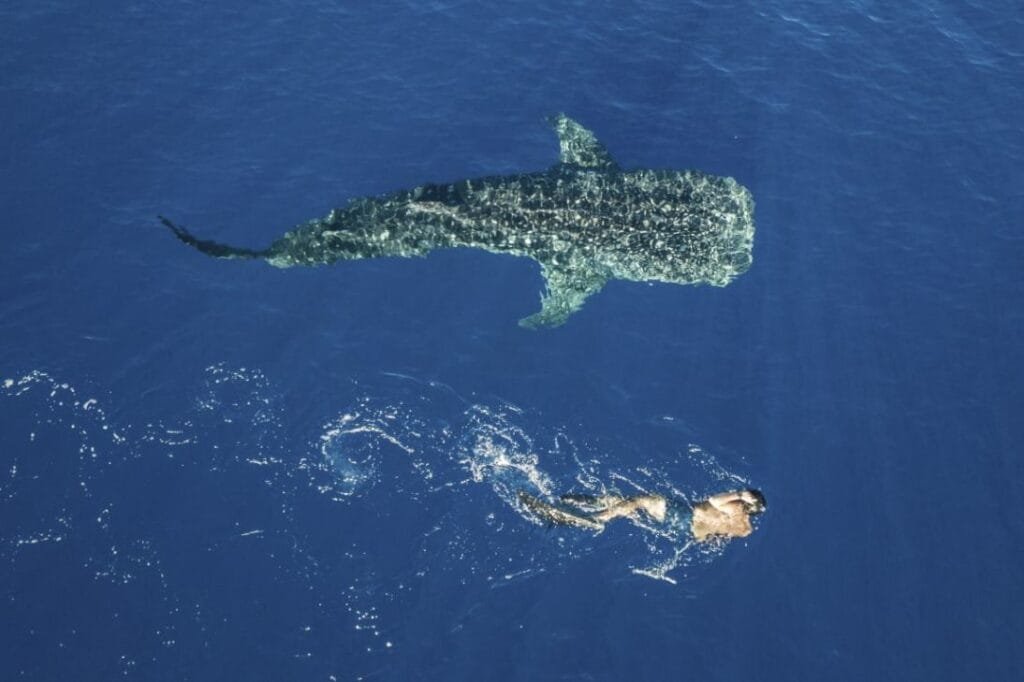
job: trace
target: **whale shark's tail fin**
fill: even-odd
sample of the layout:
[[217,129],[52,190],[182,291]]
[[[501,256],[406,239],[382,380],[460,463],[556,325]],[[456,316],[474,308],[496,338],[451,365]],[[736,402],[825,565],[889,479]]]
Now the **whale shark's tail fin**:
[[202,240],[197,238],[186,229],[175,224],[163,216],[158,216],[159,220],[181,241],[212,257],[230,259],[264,259],[272,255],[271,250],[255,250],[231,246],[208,240]]

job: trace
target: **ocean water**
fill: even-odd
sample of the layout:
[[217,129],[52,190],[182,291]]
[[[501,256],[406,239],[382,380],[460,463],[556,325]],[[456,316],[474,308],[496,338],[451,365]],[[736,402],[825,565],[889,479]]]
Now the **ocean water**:
[[[408,3],[12,2],[0,6],[0,287],[0,679],[305,680],[1015,679],[1022,663],[1022,548],[1024,331],[1024,17],[1015,3],[734,2]],[[544,117],[562,110],[592,129],[624,168],[690,168],[734,178],[753,192],[757,228],[752,269],[725,288],[613,282],[560,328],[530,332],[515,323],[537,309],[541,280],[536,262],[470,250],[281,271],[260,263],[214,261],[181,246],[154,218],[163,213],[205,237],[257,247],[351,199],[435,181],[545,169],[557,159],[557,142]],[[598,534],[534,525],[515,506],[516,490],[655,490],[693,499],[739,484],[762,488],[770,505],[752,537],[700,552],[665,532],[623,524]]]

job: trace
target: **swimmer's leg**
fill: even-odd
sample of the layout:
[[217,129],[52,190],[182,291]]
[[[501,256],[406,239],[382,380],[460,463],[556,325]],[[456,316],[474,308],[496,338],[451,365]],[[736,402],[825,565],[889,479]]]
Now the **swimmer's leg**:
[[559,499],[562,502],[587,512],[595,512],[603,509],[608,505],[602,504],[603,496],[583,494],[562,494]]
[[518,500],[527,511],[540,520],[546,523],[556,525],[566,525],[584,528],[598,532],[604,530],[604,524],[578,513],[556,507],[520,490],[518,494]]
[[617,494],[590,495],[586,494],[566,494],[559,497],[560,501],[573,506],[591,515],[606,511],[620,506],[625,503],[629,503],[633,498],[625,498]]

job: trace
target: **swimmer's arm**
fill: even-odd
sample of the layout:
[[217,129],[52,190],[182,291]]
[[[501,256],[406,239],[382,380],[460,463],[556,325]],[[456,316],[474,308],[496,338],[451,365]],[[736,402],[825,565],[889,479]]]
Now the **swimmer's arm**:
[[726,511],[728,505],[738,502],[742,503],[743,501],[740,492],[735,491],[731,492],[721,493],[708,498],[705,503],[720,511]]

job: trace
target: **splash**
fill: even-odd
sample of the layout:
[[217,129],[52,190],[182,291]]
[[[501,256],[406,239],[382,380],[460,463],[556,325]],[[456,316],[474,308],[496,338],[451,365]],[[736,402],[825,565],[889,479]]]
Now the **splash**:
[[532,441],[525,431],[510,421],[509,412],[523,414],[507,405],[494,408],[482,405],[472,405],[467,412],[466,450],[460,462],[468,471],[474,482],[489,484],[497,495],[506,503],[518,507],[516,496],[518,492],[528,490],[547,496],[555,493],[554,481],[540,469],[540,457]]
[[[375,385],[379,393],[358,398],[356,407],[326,424],[321,439],[321,453],[335,480],[330,490],[343,499],[390,493],[373,490],[384,462],[401,462],[419,486],[406,485],[403,493],[418,501],[446,496],[473,510],[464,513],[475,517],[485,508],[485,526],[491,538],[500,533],[516,548],[491,547],[462,520],[441,540],[445,529],[436,525],[427,530],[424,539],[439,552],[457,555],[460,569],[483,574],[498,584],[549,571],[576,557],[606,550],[622,556],[625,543],[625,568],[638,575],[674,583],[691,569],[708,563],[723,553],[724,543],[692,543],[687,530],[635,520],[621,523],[612,542],[559,528],[551,541],[526,536],[539,521],[518,501],[520,491],[549,500],[565,492],[625,495],[656,493],[685,504],[699,500],[726,487],[743,487],[748,483],[699,446],[688,443],[670,456],[630,453],[633,463],[625,467],[580,441],[580,437],[544,423],[540,416],[513,404],[497,400],[486,402],[459,397],[449,386],[391,372]],[[518,554],[530,557],[521,566],[498,565],[487,557]],[[479,490],[489,491],[491,501],[480,498]]]
[[[179,595],[192,578],[234,564],[261,571],[260,582],[303,585],[325,618],[346,613],[357,651],[386,656],[399,647],[404,605],[439,582],[498,589],[566,570],[585,556],[639,576],[674,583],[694,577],[696,569],[722,555],[723,545],[694,546],[677,530],[644,523],[615,522],[600,536],[565,528],[542,531],[517,499],[521,490],[549,500],[563,493],[624,494],[655,492],[686,501],[746,482],[697,445],[650,447],[649,437],[657,425],[624,425],[622,442],[593,442],[587,434],[551,425],[540,414],[505,401],[462,396],[447,385],[392,372],[361,379],[337,390],[335,409],[311,420],[293,415],[271,380],[259,370],[222,363],[206,368],[193,384],[170,397],[160,414],[117,419],[126,400],[37,371],[0,381],[0,515],[19,521],[0,526],[0,565],[17,566],[55,548],[76,553],[73,561],[91,580],[125,590],[145,588],[163,614],[150,636],[170,656],[185,636],[216,621],[201,602],[184,603]],[[167,480],[187,491],[204,490],[216,513],[201,513],[177,499]],[[401,560],[388,552],[394,536],[401,537]],[[678,442],[678,434],[670,432],[665,442]]]

